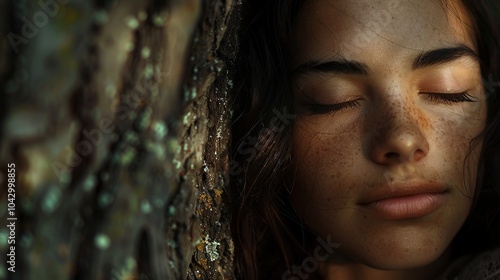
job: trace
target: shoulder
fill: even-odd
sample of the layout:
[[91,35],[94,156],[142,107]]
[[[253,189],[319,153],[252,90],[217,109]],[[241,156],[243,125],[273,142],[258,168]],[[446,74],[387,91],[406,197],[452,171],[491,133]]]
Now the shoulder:
[[471,258],[467,262],[462,264],[459,274],[455,277],[448,280],[460,280],[464,279],[471,280],[479,279],[484,280],[500,280],[500,247],[495,249],[481,253]]

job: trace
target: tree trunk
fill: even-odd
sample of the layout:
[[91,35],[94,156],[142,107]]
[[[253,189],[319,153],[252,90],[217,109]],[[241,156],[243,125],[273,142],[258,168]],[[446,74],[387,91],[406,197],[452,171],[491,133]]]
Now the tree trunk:
[[234,63],[238,46],[239,12],[241,4],[230,0],[143,0],[94,0],[0,0],[0,52],[0,79],[2,90],[0,101],[0,217],[4,226],[0,227],[0,279],[234,279],[233,251],[229,228],[230,216],[226,192],[230,113],[229,103]]

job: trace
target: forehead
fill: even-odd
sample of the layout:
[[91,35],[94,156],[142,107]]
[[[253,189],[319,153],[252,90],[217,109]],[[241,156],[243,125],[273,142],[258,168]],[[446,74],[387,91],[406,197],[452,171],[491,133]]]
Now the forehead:
[[305,0],[294,25],[294,33],[289,46],[290,59],[292,66],[309,59],[321,59],[337,55],[347,59],[363,59],[368,60],[375,59],[374,52],[380,57],[403,55],[409,52],[418,52],[451,45],[464,44],[475,50],[474,41],[473,23],[466,9],[459,0],[340,0]]

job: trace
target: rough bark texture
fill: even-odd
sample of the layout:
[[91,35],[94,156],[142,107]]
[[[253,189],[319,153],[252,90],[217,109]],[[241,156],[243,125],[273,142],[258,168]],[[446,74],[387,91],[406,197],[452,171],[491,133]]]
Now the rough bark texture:
[[[0,0],[0,78],[2,93],[0,100],[0,224],[7,224],[7,217],[15,217],[15,273],[8,270],[9,229],[5,226],[0,227],[0,279],[234,279],[233,250],[229,230],[230,216],[226,192],[230,110],[228,101],[232,84],[232,66],[237,53],[240,3],[232,0],[141,0],[90,0]],[[10,162],[15,164],[15,216],[9,216],[7,194],[7,166]]]

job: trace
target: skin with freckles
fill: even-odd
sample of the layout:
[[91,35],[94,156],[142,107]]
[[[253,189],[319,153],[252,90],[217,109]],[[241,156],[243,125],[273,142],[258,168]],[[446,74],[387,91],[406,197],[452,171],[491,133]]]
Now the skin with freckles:
[[[486,104],[471,19],[459,1],[411,0],[310,0],[302,6],[294,26],[292,39],[289,44],[289,69],[292,74],[296,118],[293,125],[293,176],[291,200],[300,220],[314,233],[324,238],[329,237],[341,245],[328,260],[320,264],[319,274],[325,279],[426,279],[441,272],[450,262],[449,245],[469,214],[474,193],[481,142],[469,149],[470,141],[483,130],[486,120]],[[439,201],[432,210],[410,214],[400,214],[405,208],[382,214],[367,206],[368,202],[388,196],[403,196],[410,188],[412,192],[426,192],[429,186],[440,190]]]

